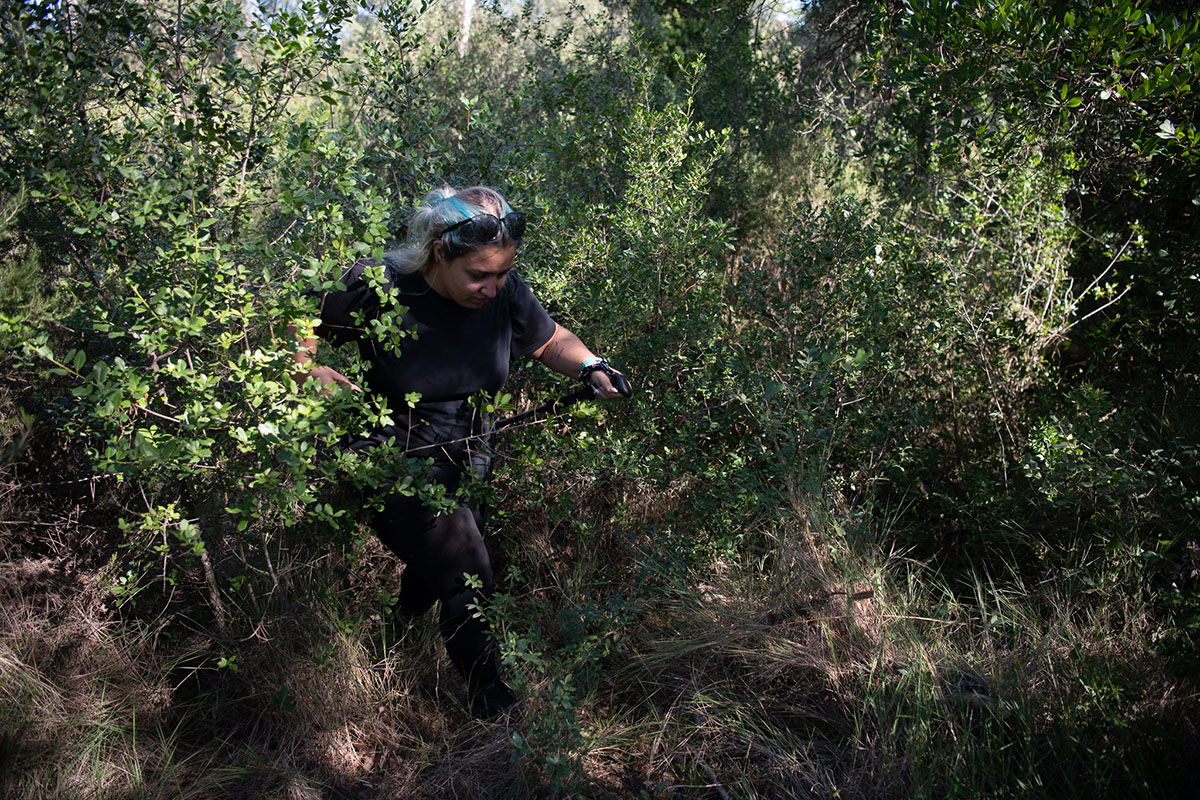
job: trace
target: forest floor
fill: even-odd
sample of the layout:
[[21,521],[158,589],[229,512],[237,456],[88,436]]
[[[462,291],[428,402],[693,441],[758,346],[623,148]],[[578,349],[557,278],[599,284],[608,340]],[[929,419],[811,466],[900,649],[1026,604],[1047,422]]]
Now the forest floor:
[[719,557],[689,586],[643,606],[589,680],[527,669],[515,677],[523,701],[512,713],[490,724],[469,719],[432,618],[395,637],[386,612],[349,614],[344,611],[397,586],[400,565],[369,536],[322,558],[280,566],[288,585],[316,590],[273,597],[270,622],[231,643],[202,604],[203,581],[184,578],[173,591],[198,597],[193,617],[118,602],[111,589],[121,561],[104,530],[87,522],[90,489],[70,509],[50,495],[27,499],[50,521],[5,520],[0,570],[1,786],[9,798],[297,798],[744,797],[1149,796],[1181,796],[1197,779],[1182,767],[1200,742],[1200,699],[1192,685],[1169,674],[1145,638],[1147,622],[1115,604],[1091,610],[1042,588],[1041,601],[1058,603],[1054,613],[1031,613],[1031,600],[980,586],[974,601],[950,597],[911,580],[920,565],[848,548],[837,517],[800,504],[773,516],[760,533],[766,546],[745,564]]

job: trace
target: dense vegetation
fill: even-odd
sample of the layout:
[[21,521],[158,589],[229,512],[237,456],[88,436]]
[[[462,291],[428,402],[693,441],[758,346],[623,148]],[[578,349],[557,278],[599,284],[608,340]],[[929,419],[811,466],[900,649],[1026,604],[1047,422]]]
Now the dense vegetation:
[[[0,9],[0,539],[0,792],[6,797],[1169,797],[1195,794],[1200,659],[1200,208],[1200,17],[1174,0],[842,0],[798,4],[687,2],[488,4],[475,8],[467,41],[459,3],[16,1]],[[362,509],[393,483],[439,500],[400,452],[343,453],[336,442],[391,413],[376,401],[296,382],[288,324],[313,319],[313,297],[354,257],[379,254],[403,237],[406,214],[431,185],[496,185],[532,218],[519,266],[554,314],[634,377],[635,403],[576,409],[502,436],[490,544],[505,578],[488,615],[525,702],[506,724],[472,723],[457,702],[433,624],[402,633],[391,621],[399,570],[362,524]],[[543,369],[519,365],[505,397],[486,399],[501,415],[530,408],[565,389]],[[352,353],[321,351],[352,376]]]

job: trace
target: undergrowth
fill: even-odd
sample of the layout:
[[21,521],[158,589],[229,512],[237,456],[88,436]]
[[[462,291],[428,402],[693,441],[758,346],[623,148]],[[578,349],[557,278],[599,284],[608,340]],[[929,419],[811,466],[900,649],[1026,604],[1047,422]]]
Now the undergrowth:
[[[1151,620],[1135,614],[1115,615],[1053,591],[999,589],[981,574],[969,602],[921,564],[874,549],[835,504],[813,497],[799,497],[756,523],[752,557],[722,553],[618,603],[587,567],[508,579],[508,590],[492,609],[522,701],[520,712],[496,724],[470,723],[431,619],[405,630],[390,620],[387,587],[395,588],[397,564],[370,539],[280,571],[319,589],[322,603],[282,610],[266,631],[217,653],[205,625],[133,618],[114,607],[95,566],[64,567],[66,552],[31,559],[10,551],[0,583],[4,596],[1,634],[4,797],[614,797],[1079,797],[1178,796],[1195,778],[1182,766],[1197,742],[1195,695],[1164,672],[1151,647]],[[659,571],[649,549],[616,537],[573,559],[595,567],[623,549],[631,567]]]
[[[758,17],[763,4],[680,9],[657,3],[549,25],[530,4],[475,28],[476,58],[453,59],[449,24],[414,4],[180,4],[27,0],[0,14],[0,557],[0,795],[6,798],[719,798],[1174,797],[1200,794],[1189,760],[1200,747],[1196,647],[1200,602],[1195,388],[1195,132],[1190,115],[1198,24],[1143,2],[1031,4],[807,3],[805,25]],[[401,566],[363,527],[364,499],[420,487],[388,448],[351,456],[334,445],[389,413],[349,392],[323,394],[295,384],[291,323],[312,317],[312,292],[329,288],[347,262],[395,243],[412,200],[442,181],[499,185],[532,222],[519,269],[554,314],[633,377],[633,403],[579,409],[500,445],[490,540],[501,592],[485,607],[521,707],[490,725],[470,720],[431,616],[410,627],[393,618]],[[510,385],[519,412],[558,390],[518,367]],[[1019,42],[1052,66],[991,62]],[[1069,86],[1060,75],[1088,75],[1102,91]]]

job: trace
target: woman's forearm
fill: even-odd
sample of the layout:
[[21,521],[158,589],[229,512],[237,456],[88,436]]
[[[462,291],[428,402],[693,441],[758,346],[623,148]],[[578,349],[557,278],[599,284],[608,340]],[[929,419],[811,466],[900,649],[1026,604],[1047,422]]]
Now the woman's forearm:
[[577,378],[582,364],[585,360],[595,356],[588,347],[574,334],[556,323],[556,329],[549,342],[530,355],[534,358],[553,370],[570,377]]

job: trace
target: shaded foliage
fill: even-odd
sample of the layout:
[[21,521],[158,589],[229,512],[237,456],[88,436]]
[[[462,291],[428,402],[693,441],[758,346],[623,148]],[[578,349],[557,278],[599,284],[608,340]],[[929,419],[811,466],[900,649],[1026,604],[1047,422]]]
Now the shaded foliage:
[[[48,442],[74,441],[121,521],[88,556],[113,623],[158,620],[173,634],[206,628],[185,669],[252,683],[254,707],[286,719],[321,679],[273,662],[354,660],[390,634],[390,571],[364,596],[354,572],[370,561],[361,520],[383,485],[445,501],[395,448],[349,455],[337,444],[397,411],[348,393],[318,393],[295,368],[289,325],[311,328],[314,291],[332,287],[343,265],[400,239],[408,207],[432,184],[497,184],[532,220],[519,267],[555,315],[635,378],[635,404],[578,410],[547,425],[556,435],[512,432],[499,444],[497,552],[508,582],[490,614],[508,662],[535,699],[511,742],[528,793],[602,793],[585,771],[601,698],[670,720],[676,701],[697,717],[716,712],[746,741],[765,742],[746,719],[789,742],[814,729],[825,747],[872,754],[836,764],[867,795],[886,783],[901,797],[1069,792],[1050,755],[1105,769],[1086,791],[1171,789],[1185,778],[1139,751],[1139,738],[1172,712],[1185,739],[1195,708],[1153,702],[1137,671],[1169,665],[1194,677],[1200,616],[1197,447],[1197,111],[1198,19],[1181,4],[922,0],[804,4],[785,22],[760,3],[616,3],[596,17],[487,6],[466,57],[453,56],[455,20],[435,5],[58,3],[28,1],[0,11],[0,342],[9,383],[0,393],[0,469],[19,483],[37,459],[77,469]],[[734,665],[730,686],[755,687],[780,708],[684,681],[687,702],[635,697],[605,681],[611,667],[648,682],[674,625],[695,625],[717,645],[684,642],[673,676]],[[754,676],[760,660],[777,675],[826,675],[821,692],[840,692],[832,725],[783,711],[798,693]],[[972,667],[910,641],[908,662],[874,629],[902,616],[953,626],[939,646],[968,654]],[[822,770],[772,750],[771,769],[738,776],[748,795],[819,782]],[[1050,656],[1044,644],[1096,607],[1133,656],[1082,639]],[[521,365],[512,377],[519,405],[559,390]],[[861,609],[898,586],[913,595],[901,615]],[[821,623],[800,646],[775,626],[813,613]],[[662,771],[681,781],[716,781],[704,760]],[[820,638],[854,665],[850,676],[816,657]],[[320,355],[354,378],[361,366],[325,347]],[[745,609],[713,587],[736,587],[762,604]],[[863,560],[880,562],[872,589],[857,588]],[[624,789],[660,792],[647,770]],[[713,748],[732,766],[742,743]],[[813,611],[844,594],[836,616]],[[1050,662],[1046,684],[1025,680]],[[29,536],[5,544],[32,554]]]

